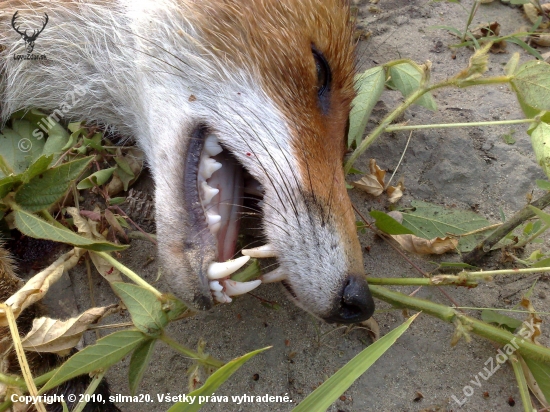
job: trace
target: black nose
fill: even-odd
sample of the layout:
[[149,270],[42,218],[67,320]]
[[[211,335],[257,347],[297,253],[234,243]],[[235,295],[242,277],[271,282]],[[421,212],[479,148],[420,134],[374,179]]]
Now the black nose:
[[354,275],[350,275],[345,282],[340,299],[334,306],[332,313],[328,316],[324,318],[327,322],[340,323],[357,323],[369,319],[374,312],[375,305],[369,290],[367,282],[363,276]]

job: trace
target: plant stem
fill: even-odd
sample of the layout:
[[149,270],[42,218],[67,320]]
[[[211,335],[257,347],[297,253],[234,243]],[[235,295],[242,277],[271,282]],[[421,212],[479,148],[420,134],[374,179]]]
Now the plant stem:
[[415,125],[405,125],[401,126],[397,125],[393,126],[390,126],[385,129],[385,132],[390,132],[408,130],[428,129],[443,128],[467,127],[484,126],[508,125],[513,124],[532,123],[538,121],[535,119],[519,119],[517,120],[494,121],[482,122],[454,123],[446,124],[437,124]]
[[450,285],[470,287],[475,287],[479,284],[473,280],[466,280],[458,276],[448,275],[445,278],[438,281],[436,278],[440,279],[440,276],[429,278],[374,278],[368,277],[367,280],[369,285],[390,285],[413,286],[435,286]]
[[[536,215],[527,205],[511,217],[490,235],[478,244],[469,254],[464,257],[463,261],[470,264],[474,264],[486,254],[490,251],[493,246],[497,243],[505,236],[522,223]],[[550,204],[550,192],[535,201],[531,203],[531,205],[541,210]]]
[[43,211],[38,212],[44,219],[56,227],[63,229],[68,229],[60,223],[46,210],[41,210]]
[[424,312],[447,322],[452,323],[458,320],[463,324],[468,326],[471,331],[476,334],[502,345],[512,343],[518,347],[518,351],[524,356],[540,362],[550,364],[550,349],[533,343],[509,332],[505,330],[465,315],[461,314],[452,308],[426,300],[405,295],[377,285],[373,285],[369,287],[372,295],[377,298],[385,301],[399,308],[407,308]]
[[138,285],[154,293],[156,296],[161,297],[163,294],[144,280],[137,274],[114,258],[106,252],[90,252],[95,253],[99,256],[104,259]]
[[348,174],[354,163],[361,154],[388,128],[393,121],[397,118],[412,104],[426,93],[430,92],[437,89],[450,86],[467,87],[478,85],[509,83],[512,78],[509,76],[495,76],[497,77],[480,78],[469,80],[455,78],[451,78],[432,85],[420,88],[411,94],[392,112],[387,115],[382,121],[360,144],[354,151],[346,163],[344,169],[346,174]]
[[195,360],[206,365],[216,368],[223,367],[224,363],[209,356],[208,357],[204,357],[185,347],[174,340],[165,334],[163,334],[159,339],[175,350],[190,358]]
[[77,403],[76,407],[71,412],[82,412],[87,404],[86,400],[90,395],[94,394],[97,388],[102,380],[108,369],[106,369],[94,376],[93,377],[85,392],[83,397],[84,401]]
[[509,361],[513,369],[522,401],[524,412],[533,412],[532,404],[529,393],[529,389],[527,383],[519,358],[514,354],[512,354],[509,359]]
[[545,225],[535,233],[534,234],[513,246],[515,248],[521,248],[525,246],[526,244],[530,243],[535,239],[545,232],[549,227],[550,229],[550,225]]
[[466,271],[461,272],[458,276],[462,276],[463,275],[470,279],[480,278],[484,278],[488,276],[497,275],[506,275],[525,274],[543,272],[550,272],[550,267],[541,267],[539,268],[533,268],[513,269],[509,269],[481,271],[468,272]]

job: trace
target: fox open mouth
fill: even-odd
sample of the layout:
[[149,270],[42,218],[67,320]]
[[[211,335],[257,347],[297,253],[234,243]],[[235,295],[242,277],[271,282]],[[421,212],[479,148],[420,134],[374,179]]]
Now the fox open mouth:
[[[242,165],[226,150],[220,144],[217,137],[205,127],[201,129],[200,137],[191,146],[186,166],[185,189],[192,200],[191,211],[194,223],[193,232],[203,247],[214,247],[216,260],[208,264],[206,274],[213,299],[221,303],[231,303],[231,297],[249,292],[263,283],[260,279],[247,282],[230,281],[230,276],[246,264],[251,257],[276,257],[275,252],[267,245],[252,249],[242,249],[243,256],[232,260],[236,248],[244,197],[254,197],[260,200],[263,196],[261,185],[253,178],[248,177]],[[282,279],[277,270],[265,276],[264,282],[274,282]]]

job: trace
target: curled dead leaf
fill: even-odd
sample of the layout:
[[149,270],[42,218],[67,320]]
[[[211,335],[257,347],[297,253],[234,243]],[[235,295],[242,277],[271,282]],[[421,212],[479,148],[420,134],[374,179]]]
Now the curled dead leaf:
[[[50,286],[58,280],[65,270],[69,270],[77,264],[81,256],[85,253],[85,249],[76,248],[64,254],[49,266],[31,278],[25,285],[9,298],[6,300],[5,304],[10,306],[16,319],[22,311],[29,306],[38,301],[46,294]],[[0,326],[8,326],[5,312],[0,309]]]
[[[129,167],[134,176],[133,178],[122,170],[120,174],[115,173],[107,186],[107,192],[111,198],[112,197],[123,191],[126,186],[135,182],[143,169],[144,161],[144,154],[138,147],[132,147],[125,151],[124,157],[122,156]],[[121,175],[128,179],[125,183],[121,177]]]
[[37,352],[47,352],[59,354],[61,356],[68,355],[71,349],[77,345],[80,340],[83,333],[87,330],[89,326],[96,323],[105,316],[113,312],[118,305],[111,305],[106,307],[92,308],[78,316],[64,321],[43,317],[34,319],[32,330],[23,338],[22,343],[25,350]]
[[396,240],[404,249],[410,252],[418,254],[442,254],[451,251],[456,250],[458,244],[458,240],[454,238],[448,237],[443,238],[439,237],[432,239],[425,239],[409,234],[405,234],[403,235],[392,235],[392,238]]
[[126,233],[118,221],[113,213],[108,209],[106,209],[104,213],[105,218],[115,232],[121,235],[127,242],[129,241],[128,237]]
[[370,159],[369,164],[370,173],[367,174],[357,181],[352,183],[355,187],[375,196],[378,196],[382,194],[384,190],[384,180],[386,172],[378,167],[375,159]]
[[[97,227],[98,223],[81,216],[79,210],[74,207],[68,207],[67,212],[73,217],[73,221],[79,232],[85,237],[97,240],[106,240],[104,236],[98,232]],[[89,250],[89,257],[99,273],[110,282],[123,281],[119,271],[95,253]]]
[[377,341],[380,337],[380,329],[378,324],[376,320],[372,317],[371,318],[365,321],[360,322],[360,325],[364,327],[368,330],[369,335],[373,341],[373,342]]
[[542,318],[538,315],[531,302],[528,298],[522,297],[520,305],[529,311],[528,318],[523,322],[529,324],[529,330],[525,329],[528,334],[524,334],[520,332],[523,338],[529,340],[533,343],[540,345],[538,341],[541,334]]
[[403,181],[399,181],[397,185],[398,186],[389,186],[386,190],[386,191],[388,195],[388,201],[391,203],[396,203],[403,195],[404,185]]
[[[528,3],[523,5],[523,10],[526,16],[532,24],[535,24],[541,15],[542,15],[539,9],[532,4]],[[538,27],[538,30],[545,30],[550,28],[550,21],[543,19],[543,20]],[[548,15],[550,12],[550,3],[540,5],[543,12]]]

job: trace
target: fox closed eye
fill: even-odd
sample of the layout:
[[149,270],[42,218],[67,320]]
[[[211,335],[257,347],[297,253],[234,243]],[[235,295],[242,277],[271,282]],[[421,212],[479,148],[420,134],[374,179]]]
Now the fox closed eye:
[[323,112],[325,115],[328,111],[329,107],[330,90],[331,86],[332,74],[330,66],[324,55],[312,45],[312,52],[314,59],[316,69],[317,79],[317,92],[320,105]]

